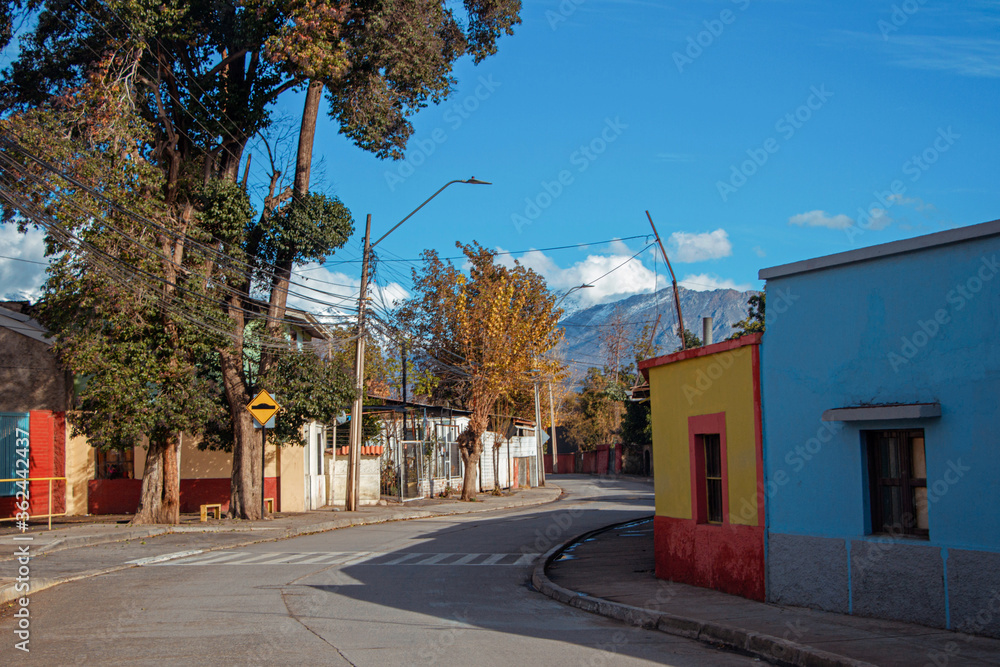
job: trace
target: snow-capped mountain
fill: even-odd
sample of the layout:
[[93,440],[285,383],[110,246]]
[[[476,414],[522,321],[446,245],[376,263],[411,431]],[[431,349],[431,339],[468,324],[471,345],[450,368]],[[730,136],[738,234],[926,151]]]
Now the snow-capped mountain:
[[[629,341],[639,336],[644,326],[648,324],[651,331],[656,321],[655,341],[657,354],[667,354],[680,348],[676,313],[672,288],[665,288],[655,293],[636,295],[617,301],[569,311],[559,323],[566,333],[558,351],[558,356],[581,364],[601,366],[604,359],[601,342],[601,334],[607,331],[619,311],[626,326]],[[730,289],[695,291],[680,287],[679,292],[683,319],[686,329],[702,338],[702,317],[713,317],[713,341],[718,342],[729,337],[734,331],[732,325],[747,317],[749,297],[758,292],[752,291],[742,292]],[[630,349],[626,361],[632,361]]]

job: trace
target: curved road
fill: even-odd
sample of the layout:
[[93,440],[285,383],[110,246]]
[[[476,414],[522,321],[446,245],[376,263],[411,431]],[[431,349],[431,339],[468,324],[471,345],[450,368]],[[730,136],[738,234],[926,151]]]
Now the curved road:
[[532,590],[529,583],[533,559],[552,546],[588,530],[652,513],[652,487],[638,482],[562,476],[552,480],[567,491],[560,501],[533,508],[363,526],[262,544],[195,555],[66,584],[34,595],[31,600],[31,653],[13,651],[13,622],[9,617],[0,622],[3,664],[322,664],[358,666],[456,664],[493,665],[541,664],[552,665],[744,665],[755,661],[680,638],[630,627],[562,605]]

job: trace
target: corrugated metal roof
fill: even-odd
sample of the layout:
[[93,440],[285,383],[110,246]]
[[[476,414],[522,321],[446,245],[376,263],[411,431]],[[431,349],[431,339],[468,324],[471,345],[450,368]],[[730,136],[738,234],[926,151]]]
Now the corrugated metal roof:
[[35,320],[27,316],[0,306],[0,326],[7,329],[28,337],[45,344],[51,346],[53,341],[47,334],[47,330],[39,323]]

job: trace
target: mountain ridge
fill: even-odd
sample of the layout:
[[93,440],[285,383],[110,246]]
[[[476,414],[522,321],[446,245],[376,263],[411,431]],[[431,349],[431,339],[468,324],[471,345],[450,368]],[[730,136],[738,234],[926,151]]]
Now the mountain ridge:
[[[677,332],[678,324],[672,288],[668,287],[652,293],[633,295],[617,301],[601,304],[574,311],[558,323],[564,330],[564,338],[557,349],[557,355],[578,365],[603,366],[604,356],[600,335],[609,329],[620,309],[629,341],[634,341],[641,333],[644,325],[656,326],[654,342],[657,356],[673,352],[681,346]],[[729,289],[698,291],[678,287],[685,328],[702,338],[702,317],[713,317],[712,336],[714,343],[724,340],[734,333],[733,325],[747,317],[749,297],[760,292]],[[628,349],[626,361],[632,361],[632,351]]]

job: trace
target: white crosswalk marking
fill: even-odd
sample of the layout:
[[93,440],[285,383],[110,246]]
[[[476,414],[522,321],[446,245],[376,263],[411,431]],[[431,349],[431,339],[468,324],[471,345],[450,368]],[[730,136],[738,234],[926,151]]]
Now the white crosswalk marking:
[[479,564],[486,566],[490,565],[494,565],[504,558],[507,554],[494,554]]
[[[176,557],[170,560],[155,562],[136,562],[141,566],[163,566],[240,565],[267,566],[334,565],[339,568],[355,565],[420,567],[425,566],[524,566],[530,564],[540,554],[532,553],[521,554],[501,553],[495,554],[473,553],[431,553],[409,552],[402,554],[398,552],[270,552],[256,553],[244,551],[221,551],[184,557]],[[390,560],[378,561],[385,558]]]
[[387,565],[396,565],[402,563],[407,560],[411,559],[418,556],[423,555],[418,553],[409,553],[400,557],[387,562],[382,564]]
[[440,554],[436,554],[429,557],[414,564],[417,565],[431,565],[436,564],[442,561],[448,557],[454,555],[449,553],[442,553]]
[[183,559],[175,563],[161,563],[164,565],[170,564],[185,565],[198,565],[220,563],[226,560],[232,559],[246,554],[243,552],[213,552],[199,557]]
[[531,564],[538,556],[538,554],[529,553],[525,553],[515,562],[512,564],[516,566],[521,566]]
[[453,563],[453,565],[466,565],[470,563],[477,558],[485,554],[476,553],[471,554],[467,554]]
[[314,555],[308,558],[299,561],[294,564],[298,565],[318,563],[327,559],[332,558],[336,558],[340,555],[332,552],[326,552],[318,555]]

